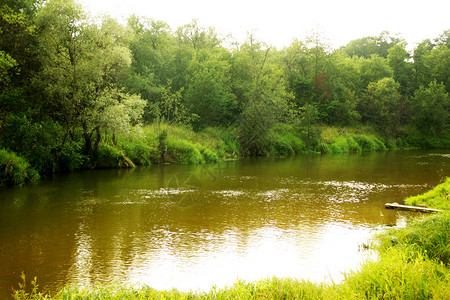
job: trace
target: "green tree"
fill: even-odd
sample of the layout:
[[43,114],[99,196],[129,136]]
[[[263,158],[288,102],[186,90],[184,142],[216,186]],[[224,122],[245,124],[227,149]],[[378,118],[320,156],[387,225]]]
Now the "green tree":
[[414,68],[413,63],[409,61],[411,57],[409,53],[405,49],[405,44],[397,44],[388,50],[388,54],[387,59],[389,65],[393,71],[394,79],[401,85],[399,90],[403,95],[408,95],[412,94],[413,90],[413,84]]
[[212,50],[204,49],[197,52],[190,65],[187,71],[190,76],[186,79],[187,85],[185,99],[187,105],[191,113],[198,116],[193,125],[196,130],[206,126],[230,125],[235,119],[237,108],[236,96],[232,93],[231,86],[229,55],[228,51],[222,48],[217,48]]
[[384,31],[378,36],[370,36],[354,40],[350,42],[343,48],[346,54],[352,57],[354,56],[363,57],[367,59],[375,55],[380,57],[387,58],[388,54],[390,48],[402,42],[400,38],[393,36],[392,37],[388,31]]
[[393,78],[393,72],[388,63],[386,59],[377,55],[372,55],[369,59],[363,58],[355,59],[355,62],[358,66],[359,72],[361,79],[362,88],[365,89],[370,83],[379,81],[384,78]]
[[157,110],[159,113],[159,120],[174,124],[189,124],[192,120],[192,116],[188,112],[188,110],[185,106],[182,101],[182,95],[183,89],[176,91],[172,91],[171,83],[169,80],[167,87],[163,87],[161,91],[162,98],[161,99],[157,106]]
[[308,149],[310,149],[316,139],[317,140],[320,135],[320,130],[319,126],[320,120],[319,115],[319,111],[313,104],[307,104],[301,108],[300,113],[298,117],[298,126],[300,131],[305,137]]
[[134,119],[135,123],[145,104],[139,97],[126,94],[121,91],[121,83],[123,71],[131,65],[131,55],[126,45],[126,31],[116,21],[105,17],[100,24],[90,22],[80,5],[71,0],[49,0],[38,13],[36,19],[42,49],[41,53],[42,71],[36,79],[36,84],[44,87],[49,107],[56,110],[56,118],[64,122],[68,134],[75,132],[75,128],[81,128],[86,152],[93,161],[101,139],[102,131],[124,129]]
[[376,125],[380,132],[385,136],[392,137],[396,135],[398,128],[401,124],[402,116],[400,109],[401,97],[398,91],[400,85],[392,78],[383,78],[376,82],[372,82],[368,85],[366,93],[360,103],[359,107],[362,118],[362,121]]
[[243,105],[243,110],[239,120],[239,137],[244,150],[246,150],[253,155],[258,155],[262,154],[270,142],[269,132],[274,125],[281,121],[285,121],[289,110],[289,103],[293,95],[286,90],[286,82],[285,74],[282,67],[276,61],[276,52],[270,48],[265,48],[264,44],[254,41],[251,35],[247,42],[242,45],[240,51],[243,51],[249,59],[249,71],[250,88],[246,94],[246,101]]
[[195,50],[198,50],[207,48],[211,49],[221,45],[222,40],[219,37],[216,31],[213,27],[206,28],[199,26],[197,19],[193,19],[191,23],[185,25],[178,28],[176,34],[179,44],[191,47]]
[[425,135],[441,138],[446,129],[448,129],[450,112],[450,99],[448,93],[446,92],[443,84],[433,81],[426,88],[424,87],[419,88],[415,93],[412,99],[415,115],[413,119],[417,127]]

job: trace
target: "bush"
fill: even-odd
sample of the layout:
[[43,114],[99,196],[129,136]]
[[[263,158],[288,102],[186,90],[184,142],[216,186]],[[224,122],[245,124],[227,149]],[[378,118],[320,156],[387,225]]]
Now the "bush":
[[205,162],[203,156],[194,144],[185,140],[176,139],[170,136],[167,140],[167,151],[166,155],[168,160],[174,162],[181,164],[196,164]]
[[137,141],[135,142],[124,142],[120,143],[121,148],[123,149],[127,157],[137,165],[150,165],[159,161],[159,154],[158,149],[147,144],[143,141]]
[[212,150],[206,147],[199,144],[194,144],[203,156],[203,160],[207,163],[213,163],[218,161],[219,159],[216,153],[212,151]]
[[351,135],[356,142],[361,148],[361,151],[380,151],[386,150],[386,147],[383,142],[378,139],[378,138],[364,134],[355,134]]
[[106,144],[100,144],[97,155],[95,159],[96,167],[101,168],[125,168],[134,167],[134,163],[126,157],[121,150],[113,146]]
[[26,182],[33,181],[39,179],[39,175],[30,165],[25,159],[19,156],[12,152],[2,149],[0,152],[0,185],[21,185]]
[[285,156],[292,155],[296,153],[300,153],[306,151],[306,144],[299,136],[295,131],[292,126],[288,124],[278,123],[270,130],[268,136],[267,140],[267,144],[263,151],[266,155],[270,155]]
[[88,157],[82,154],[82,147],[80,143],[71,143],[71,144],[64,146],[59,153],[56,164],[56,170],[54,171],[61,172],[71,171],[82,168],[89,160]]
[[358,152],[359,152],[363,151],[362,150],[361,146],[356,142],[352,135],[348,135],[350,136],[337,136],[328,149],[329,149],[329,152],[334,153]]

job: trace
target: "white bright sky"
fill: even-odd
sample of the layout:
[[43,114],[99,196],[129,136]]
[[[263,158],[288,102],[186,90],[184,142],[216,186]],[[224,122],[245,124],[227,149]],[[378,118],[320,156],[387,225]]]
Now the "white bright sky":
[[247,32],[251,31],[260,40],[274,46],[281,48],[290,44],[294,38],[303,39],[313,30],[319,29],[331,45],[336,48],[346,44],[351,40],[368,36],[378,35],[384,30],[388,30],[392,34],[398,34],[408,42],[410,47],[427,38],[435,38],[445,30],[450,28],[450,0],[427,0],[423,1],[411,0],[299,0],[232,0],[221,1],[213,0],[78,0],[86,10],[90,11],[93,15],[108,14],[123,22],[129,15],[134,14],[168,22],[173,31],[179,26],[192,22],[193,17],[198,19],[199,25],[207,27],[213,26],[223,35],[230,34],[240,42],[245,39]]

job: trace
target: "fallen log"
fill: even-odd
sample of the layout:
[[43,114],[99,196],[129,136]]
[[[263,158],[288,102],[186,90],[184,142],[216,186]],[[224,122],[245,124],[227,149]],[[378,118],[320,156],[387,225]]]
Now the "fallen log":
[[431,213],[432,212],[440,212],[443,210],[430,208],[414,206],[401,205],[397,203],[386,203],[385,206],[386,209],[392,209],[409,210],[423,212]]

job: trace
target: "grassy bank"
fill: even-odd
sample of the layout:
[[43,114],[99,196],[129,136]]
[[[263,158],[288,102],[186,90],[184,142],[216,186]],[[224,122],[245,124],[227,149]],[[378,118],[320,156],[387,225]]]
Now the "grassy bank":
[[74,171],[78,169],[101,168],[127,168],[142,165],[148,165],[164,163],[191,164],[213,163],[222,160],[232,159],[252,155],[284,157],[301,153],[332,153],[378,151],[386,150],[386,145],[370,128],[362,129],[327,127],[316,128],[313,135],[308,135],[291,125],[279,123],[266,133],[263,138],[255,138],[251,145],[244,141],[240,135],[239,128],[219,128],[209,127],[199,132],[193,131],[191,127],[155,123],[142,127],[134,127],[128,132],[115,135],[106,135],[102,138],[94,157],[90,158],[84,151],[85,147],[82,140],[73,141],[62,146],[50,144],[44,147],[37,147],[19,156],[12,152],[4,150],[0,155],[0,168],[5,171],[0,173],[0,185],[19,185],[37,178],[38,173],[46,176],[58,172]]
[[450,210],[450,177],[447,177],[445,181],[440,184],[433,189],[421,195],[409,197],[404,200],[407,205],[418,205],[432,208],[436,208],[446,210]]
[[[126,287],[120,284],[102,285],[91,288],[79,288],[72,286],[68,286],[53,296],[40,294],[35,282],[32,292],[27,292],[23,289],[16,291],[14,295],[15,299],[450,299],[450,211],[441,213],[413,219],[405,228],[392,228],[378,235],[374,241],[374,246],[378,253],[378,260],[365,262],[358,271],[346,274],[345,278],[340,284],[318,284],[299,280],[275,278],[253,282],[240,281],[229,287],[220,289],[214,288],[206,292],[159,291],[148,287],[140,288]],[[418,197],[428,203],[443,203],[435,199],[442,199],[442,194],[450,194],[449,178],[443,183],[432,190]],[[442,208],[447,204],[438,204],[434,207]]]
[[[215,162],[219,160],[232,159],[250,155],[243,145],[237,128],[207,128],[200,132],[195,132],[188,127],[163,124],[153,124],[144,127],[130,135],[120,137],[118,147],[122,149],[127,157],[137,165],[160,163],[193,164]],[[336,153],[374,151],[382,151],[388,149],[383,141],[369,130],[359,130],[346,128],[326,127],[321,128],[316,136],[307,141],[307,137],[292,126],[285,124],[279,124],[273,127],[259,146],[256,155],[271,156],[287,156],[302,153],[314,152],[321,153]]]

